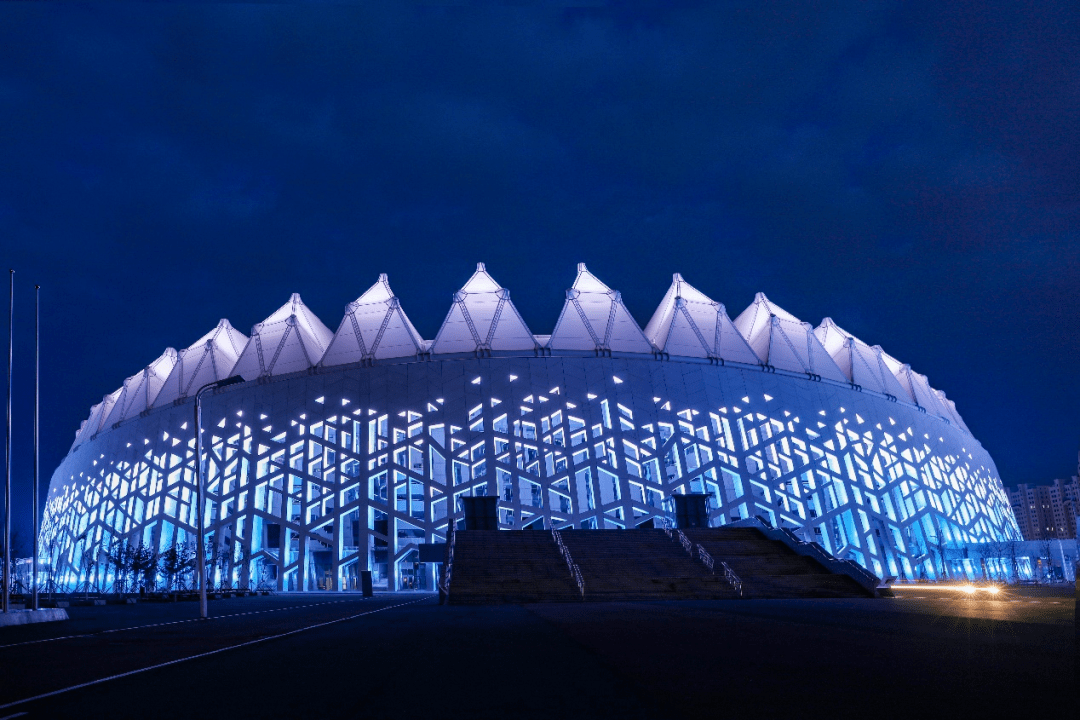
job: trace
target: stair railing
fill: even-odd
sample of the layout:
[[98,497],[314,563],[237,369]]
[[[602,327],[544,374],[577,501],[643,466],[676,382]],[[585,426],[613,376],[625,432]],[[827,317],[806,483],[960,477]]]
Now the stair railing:
[[726,562],[720,560],[720,564],[724,572],[724,578],[738,593],[741,598],[743,594],[743,588],[741,579],[731,569]]
[[451,517],[449,525],[449,533],[444,577],[443,582],[443,591],[448,600],[449,597],[453,566],[454,555],[456,540],[456,529],[454,520]]
[[686,552],[693,558],[693,553],[692,544],[689,539],[681,529],[677,529],[676,531],[679,541]]
[[557,529],[551,528],[552,535],[558,547],[560,553],[567,564],[571,577],[575,582],[581,596],[582,600],[584,599],[585,587],[583,579],[581,575],[579,566],[574,562],[568,549],[563,542],[561,535]]
[[714,559],[700,543],[696,545],[699,558],[705,565],[711,571],[715,572],[715,563]]
[[[741,598],[743,594],[742,581],[724,561],[719,561],[725,579],[738,593]],[[717,562],[699,542],[696,546],[697,558],[714,574]],[[692,558],[694,557],[694,546],[689,539],[681,529],[676,529],[675,533],[681,545]],[[670,529],[665,526],[668,536],[672,535]]]

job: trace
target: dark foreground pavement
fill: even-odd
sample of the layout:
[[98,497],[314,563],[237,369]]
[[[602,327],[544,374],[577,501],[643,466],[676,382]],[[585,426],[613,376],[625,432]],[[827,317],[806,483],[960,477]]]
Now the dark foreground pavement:
[[[283,596],[222,601],[211,605],[215,620],[186,622],[197,609],[191,604],[72,608],[70,622],[6,629],[0,636],[0,718],[205,718],[288,717],[577,718],[783,717],[787,718],[870,717],[885,713],[934,717],[1068,716],[1075,702],[1075,602],[1069,597],[920,597],[910,594],[884,600],[774,600],[441,607],[430,595],[382,595],[366,600],[348,596]],[[56,691],[60,693],[27,702],[17,701]]]

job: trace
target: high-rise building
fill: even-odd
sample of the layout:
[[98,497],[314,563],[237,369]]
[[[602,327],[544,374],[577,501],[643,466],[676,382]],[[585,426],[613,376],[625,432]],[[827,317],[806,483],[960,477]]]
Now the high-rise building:
[[1080,510],[1080,480],[1075,476],[1069,480],[1055,479],[1050,485],[1037,485],[1021,484],[1014,490],[1008,490],[1010,503],[1025,540],[1066,539],[1076,538],[1076,520]]

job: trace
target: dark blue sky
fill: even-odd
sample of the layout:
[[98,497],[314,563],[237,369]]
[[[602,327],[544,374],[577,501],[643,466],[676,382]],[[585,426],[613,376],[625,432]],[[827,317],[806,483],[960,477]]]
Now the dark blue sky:
[[363,9],[341,6],[0,4],[0,262],[16,269],[16,513],[29,505],[33,283],[43,285],[43,488],[92,405],[168,347],[184,348],[225,316],[244,332],[298,292],[332,330],[350,303],[384,271],[422,335],[433,338],[455,292],[480,260],[507,287],[534,333],[550,333],[579,260],[618,290],[643,326],[677,271],[736,315],[760,292],[814,326],[825,316],[911,365],[947,393],[994,459],[1007,485],[1075,474],[1080,428],[1080,236],[1080,18],[1076,3],[996,6],[988,2],[853,4],[685,4],[673,10]]

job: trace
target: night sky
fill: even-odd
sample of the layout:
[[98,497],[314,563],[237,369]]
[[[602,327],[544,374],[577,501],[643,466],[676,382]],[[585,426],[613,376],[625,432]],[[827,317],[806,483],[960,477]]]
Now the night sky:
[[374,11],[339,5],[0,5],[0,264],[16,269],[14,511],[27,541],[32,470],[33,284],[42,284],[42,494],[90,407],[170,346],[184,349],[225,316],[244,333],[298,292],[329,328],[382,271],[424,338],[433,339],[456,291],[481,260],[512,297],[534,333],[550,334],[579,261],[617,290],[643,327],[677,271],[737,316],[758,291],[815,327],[825,316],[921,372],[948,394],[1009,485],[1075,475],[1080,431],[1080,7],[1075,2],[996,5],[982,2],[815,5],[683,3],[675,10],[418,8]]

